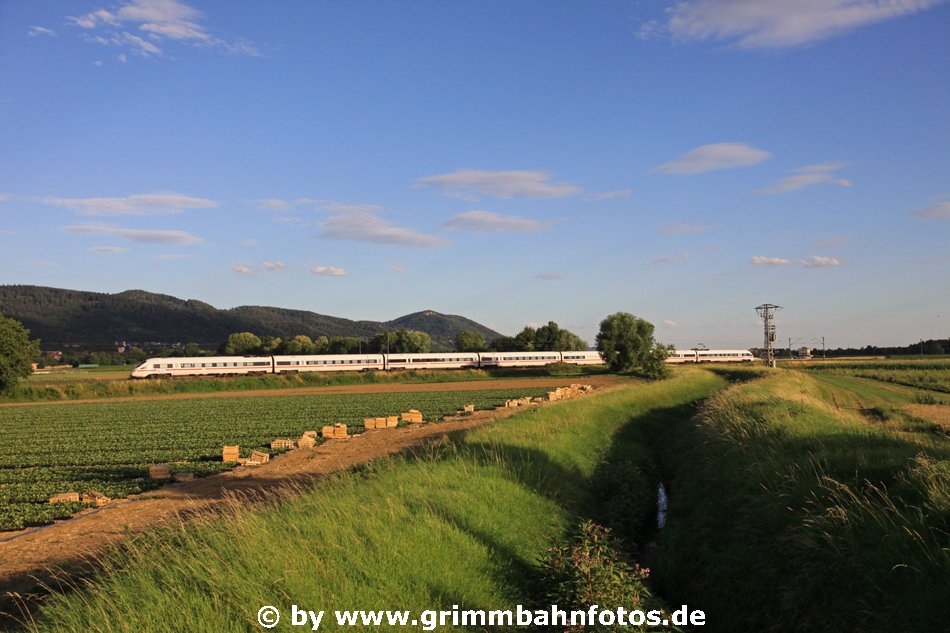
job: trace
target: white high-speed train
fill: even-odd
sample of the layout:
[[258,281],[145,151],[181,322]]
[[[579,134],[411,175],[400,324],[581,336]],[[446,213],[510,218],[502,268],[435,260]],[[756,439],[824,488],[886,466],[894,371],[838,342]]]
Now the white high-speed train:
[[752,362],[754,358],[753,354],[748,350],[727,350],[698,349],[694,350],[675,350],[671,352],[666,360],[667,363],[694,363],[715,362],[719,363],[724,362]]
[[601,355],[595,351],[566,351],[562,352],[490,352],[474,353],[452,352],[448,353],[308,355],[255,357],[243,356],[158,358],[147,359],[131,371],[130,378],[163,378],[180,376],[289,374],[307,372],[413,369],[450,369],[542,366],[549,363],[562,362],[583,365],[604,364]]

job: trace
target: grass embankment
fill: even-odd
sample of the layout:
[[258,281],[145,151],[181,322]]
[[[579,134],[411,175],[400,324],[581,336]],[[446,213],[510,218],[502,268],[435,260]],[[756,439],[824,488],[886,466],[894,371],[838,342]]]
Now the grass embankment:
[[141,380],[117,380],[111,373],[108,378],[97,377],[96,373],[77,373],[71,378],[64,374],[51,378],[41,375],[31,377],[0,397],[0,402],[21,402],[52,401],[139,396],[285,389],[310,387],[400,383],[417,384],[557,376],[577,379],[605,373],[605,368],[600,366],[577,367],[567,372],[562,368],[552,374],[543,368],[521,369],[414,370],[351,372],[308,372],[291,375],[270,375],[250,377],[187,377],[171,379]]
[[681,421],[670,426],[664,435],[666,468],[672,474],[670,520],[663,534],[654,577],[661,591],[675,591],[682,601],[706,610],[710,630],[751,631],[945,631],[950,613],[950,442],[932,433],[896,433],[877,427],[862,415],[847,412],[828,400],[854,397],[829,382],[821,382],[801,372],[780,371],[758,380],[734,386],[706,400],[698,423]]
[[[277,605],[283,617],[275,630],[295,630],[288,624],[290,604],[329,611],[321,629],[336,630],[332,609],[403,609],[412,610],[464,608],[505,609],[543,599],[538,564],[549,547],[559,543],[580,518],[604,505],[591,500],[591,479],[617,458],[631,463],[623,470],[629,478],[650,477],[649,453],[635,427],[687,411],[691,403],[722,386],[724,380],[704,371],[685,371],[672,380],[620,390],[528,412],[403,457],[375,462],[361,471],[342,474],[271,508],[151,532],[108,557],[101,574],[74,593],[53,596],[39,613],[34,631],[165,631],[172,628],[197,632],[259,630],[254,620],[262,605]],[[627,513],[641,523],[656,510],[652,496]],[[654,481],[629,481],[631,489],[650,488]]]

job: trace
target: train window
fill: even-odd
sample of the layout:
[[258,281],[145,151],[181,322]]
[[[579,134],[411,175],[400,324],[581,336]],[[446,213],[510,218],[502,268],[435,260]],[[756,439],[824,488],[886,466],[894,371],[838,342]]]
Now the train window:
[[289,361],[277,361],[276,364],[282,366],[287,366],[291,365],[291,362]]
[[154,364],[153,367],[153,369],[160,369],[161,367],[161,365],[159,364]]

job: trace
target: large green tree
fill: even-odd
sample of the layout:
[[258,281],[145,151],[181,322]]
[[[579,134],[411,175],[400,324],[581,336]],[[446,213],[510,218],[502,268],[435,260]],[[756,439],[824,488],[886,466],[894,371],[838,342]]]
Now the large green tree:
[[221,347],[221,352],[226,355],[242,355],[251,354],[259,352],[262,344],[261,338],[250,332],[239,332],[229,335],[227,342]]
[[455,351],[462,352],[479,352],[487,350],[487,345],[484,337],[481,333],[472,331],[465,331],[460,333],[456,336],[455,343]]
[[30,340],[29,331],[18,321],[0,316],[0,391],[7,391],[13,388],[19,379],[27,376],[31,373],[33,359],[40,355],[39,340]]
[[651,378],[659,378],[668,374],[668,368],[664,361],[669,352],[669,347],[657,343],[654,338],[654,327],[652,323],[626,312],[618,312],[607,317],[600,323],[600,330],[597,336],[597,348],[612,371],[635,372]]
[[369,342],[370,350],[377,353],[428,353],[431,348],[431,337],[425,332],[404,329],[382,332],[373,336]]

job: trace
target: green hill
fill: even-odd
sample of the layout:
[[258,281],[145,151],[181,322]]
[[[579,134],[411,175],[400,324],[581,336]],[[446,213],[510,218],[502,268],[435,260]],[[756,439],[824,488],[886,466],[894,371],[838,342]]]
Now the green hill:
[[118,341],[167,344],[193,342],[203,346],[217,346],[233,332],[250,331],[260,335],[287,337],[302,334],[315,338],[320,335],[369,337],[381,331],[405,328],[427,332],[433,340],[433,348],[447,349],[452,347],[455,336],[462,331],[478,331],[490,340],[501,335],[467,318],[425,310],[386,322],[358,321],[306,311],[262,306],[244,306],[223,310],[197,300],[187,300],[141,290],[131,290],[112,294],[24,285],[0,285],[0,314],[19,320],[30,330],[32,336],[41,340],[44,350],[72,346],[94,349],[109,349]]

